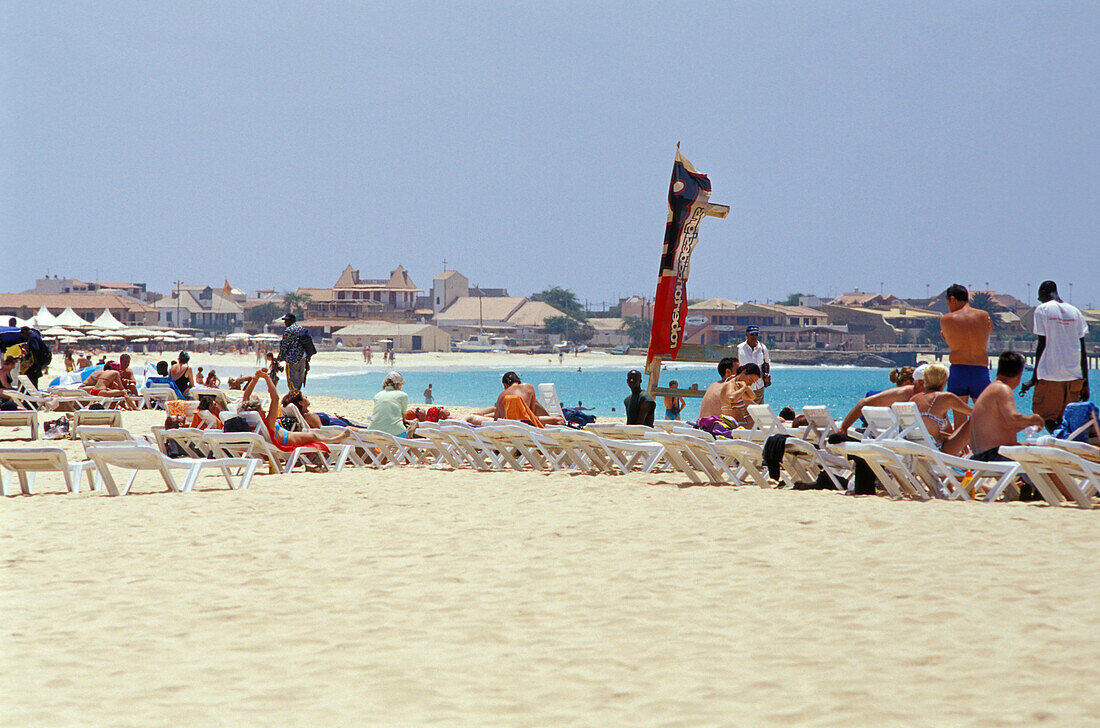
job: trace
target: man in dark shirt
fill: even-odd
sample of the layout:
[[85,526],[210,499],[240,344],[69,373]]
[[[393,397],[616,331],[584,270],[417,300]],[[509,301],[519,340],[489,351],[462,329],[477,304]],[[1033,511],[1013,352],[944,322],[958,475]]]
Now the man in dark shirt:
[[653,427],[656,401],[646,392],[641,389],[642,374],[637,370],[631,370],[627,375],[627,383],[632,393],[624,399],[627,418],[627,424],[639,424]]
[[279,352],[276,361],[286,361],[286,377],[291,391],[300,391],[309,367],[309,358],[302,345],[301,340],[305,330],[301,325],[296,323],[296,317],[292,314],[286,314],[282,319],[286,326],[280,344]]

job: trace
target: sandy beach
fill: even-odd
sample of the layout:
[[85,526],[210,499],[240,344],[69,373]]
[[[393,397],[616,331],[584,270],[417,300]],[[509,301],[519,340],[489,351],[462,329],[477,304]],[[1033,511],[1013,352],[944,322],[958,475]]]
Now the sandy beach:
[[[4,558],[0,581],[4,619],[0,643],[8,675],[0,685],[1,724],[13,726],[200,725],[968,725],[1089,725],[1100,721],[1099,591],[1093,555],[1099,543],[1094,512],[1019,503],[901,502],[883,498],[738,487],[687,487],[686,478],[664,475],[601,476],[404,469],[348,469],[340,473],[258,475],[247,491],[232,492],[215,476],[204,476],[190,495],[166,493],[158,479],[142,476],[127,498],[88,492],[67,496],[61,479],[40,475],[37,496],[4,498],[0,506]],[[142,412],[123,415],[132,432],[144,432],[160,415]],[[369,402],[320,400],[328,408],[366,416]],[[3,446],[26,445],[5,428]],[[62,443],[72,457],[80,454],[79,444]]]

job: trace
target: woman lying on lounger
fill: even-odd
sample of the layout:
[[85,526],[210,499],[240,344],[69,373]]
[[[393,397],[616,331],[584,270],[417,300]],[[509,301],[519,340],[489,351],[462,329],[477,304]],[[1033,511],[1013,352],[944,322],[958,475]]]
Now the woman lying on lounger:
[[[308,432],[295,432],[286,430],[280,423],[281,407],[276,385],[266,370],[259,369],[242,393],[243,401],[239,408],[240,411],[255,411],[261,413],[271,438],[274,443],[283,447],[295,447],[312,445],[318,443],[326,444],[343,442],[348,436],[347,430],[337,435],[331,436]],[[262,403],[258,397],[253,397],[253,391],[257,383],[262,380],[266,382],[269,390],[270,402],[266,415],[263,412]]]

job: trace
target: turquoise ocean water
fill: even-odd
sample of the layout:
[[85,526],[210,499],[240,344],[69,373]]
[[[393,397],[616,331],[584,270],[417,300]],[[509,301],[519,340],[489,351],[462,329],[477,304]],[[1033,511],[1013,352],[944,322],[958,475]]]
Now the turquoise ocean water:
[[[776,365],[773,369],[773,385],[767,389],[766,401],[777,410],[788,404],[798,409],[807,404],[828,405],[834,415],[840,417],[867,392],[889,388],[888,369],[879,368]],[[576,406],[579,400],[597,416],[623,416],[622,400],[629,392],[625,382],[628,368],[608,364],[573,366],[567,360],[563,366],[547,365],[516,369],[523,381],[531,383],[554,382],[563,406]],[[493,403],[500,392],[502,371],[462,366],[442,369],[402,369],[398,366],[406,380],[405,390],[414,404],[423,401],[422,392],[431,382],[437,405],[487,406]],[[344,398],[372,399],[388,369],[374,366],[353,369],[313,368],[305,388],[307,393]],[[714,365],[683,364],[670,366],[661,376],[662,386],[675,379],[683,389],[697,383],[702,390],[718,378]],[[699,400],[687,398],[687,407],[681,419],[694,419],[698,414]],[[223,380],[237,372],[218,371]],[[664,416],[663,402],[658,401],[658,417]]]

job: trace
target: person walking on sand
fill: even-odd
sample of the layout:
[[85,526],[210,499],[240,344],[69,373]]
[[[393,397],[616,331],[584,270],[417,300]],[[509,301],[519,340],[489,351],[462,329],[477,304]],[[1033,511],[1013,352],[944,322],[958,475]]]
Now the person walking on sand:
[[765,387],[771,386],[770,365],[770,355],[766,346],[759,342],[759,326],[751,325],[746,327],[746,340],[738,345],[738,360],[742,366],[752,363],[758,366],[762,375],[752,386],[756,405],[764,402],[765,394]]
[[1077,401],[1088,401],[1090,397],[1087,375],[1088,367],[1085,337],[1089,328],[1081,313],[1076,307],[1060,300],[1055,281],[1048,280],[1039,285],[1038,297],[1041,303],[1034,311],[1033,331],[1038,337],[1035,358],[1036,362],[1032,379],[1021,387],[1021,395],[1034,386],[1032,411],[1042,417],[1048,430],[1053,431],[1060,421],[1067,404]]
[[967,289],[959,284],[953,284],[944,292],[949,312],[940,318],[941,334],[949,349],[950,371],[946,391],[964,399],[971,398],[975,401],[990,381],[987,349],[989,337],[993,326],[990,316],[986,311],[969,306],[969,295]]
[[286,361],[286,376],[288,385],[292,391],[299,391],[304,384],[305,377],[309,367],[309,357],[303,345],[303,338],[309,335],[301,325],[296,323],[296,317],[289,313],[282,317],[286,326],[280,344],[279,353],[274,361]]

